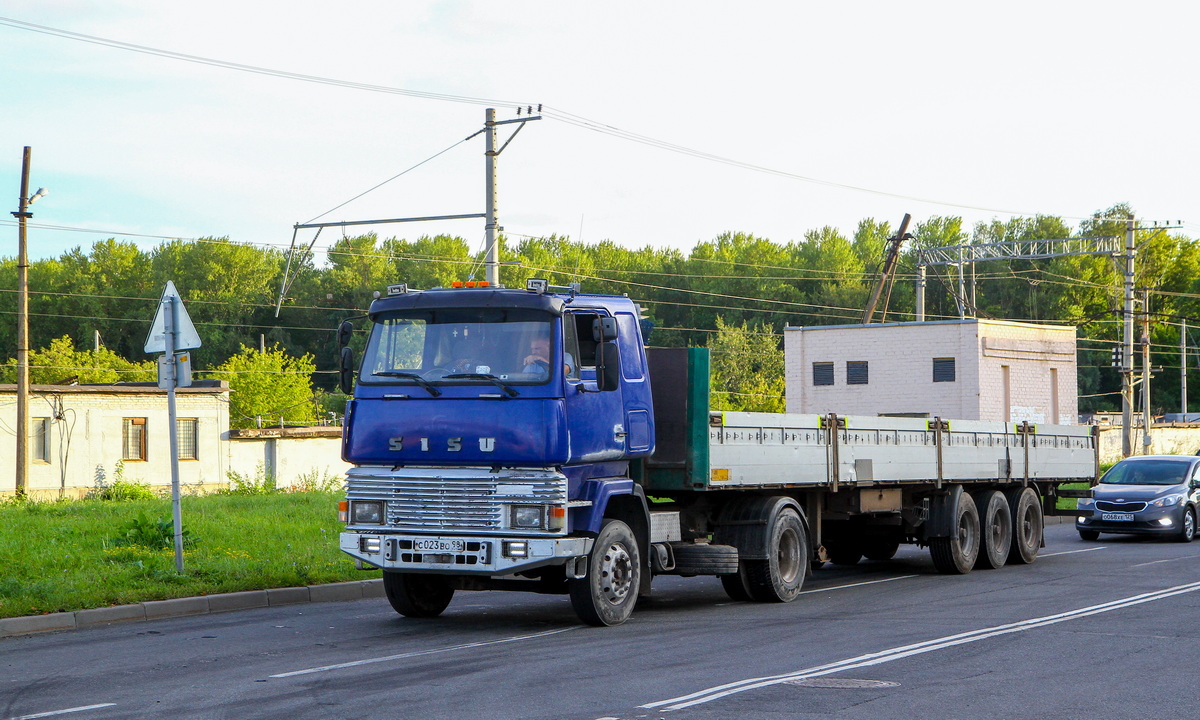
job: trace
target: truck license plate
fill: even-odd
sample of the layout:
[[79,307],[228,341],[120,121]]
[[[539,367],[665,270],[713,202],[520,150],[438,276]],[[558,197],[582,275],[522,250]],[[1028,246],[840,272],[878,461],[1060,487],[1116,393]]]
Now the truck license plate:
[[429,539],[416,539],[412,542],[414,551],[429,552],[461,552],[465,551],[465,541],[456,539],[427,538]]
[[1134,521],[1134,513],[1123,513],[1107,512],[1102,514],[1101,519],[1104,521]]

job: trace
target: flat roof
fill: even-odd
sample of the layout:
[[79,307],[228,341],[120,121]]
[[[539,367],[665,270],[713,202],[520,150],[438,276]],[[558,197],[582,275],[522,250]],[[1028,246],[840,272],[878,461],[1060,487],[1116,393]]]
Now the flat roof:
[[1053,330],[1067,330],[1074,331],[1078,328],[1073,325],[1064,325],[1033,323],[1007,320],[976,318],[967,318],[933,321],[914,321],[862,324],[791,326],[785,326],[784,331],[832,330],[837,329],[866,329],[901,327],[945,326],[971,324],[982,325],[1001,325],[1032,329]]

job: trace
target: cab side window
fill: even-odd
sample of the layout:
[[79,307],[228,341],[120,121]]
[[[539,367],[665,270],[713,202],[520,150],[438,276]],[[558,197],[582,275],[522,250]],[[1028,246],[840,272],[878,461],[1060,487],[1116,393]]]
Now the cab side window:
[[576,338],[579,353],[575,355],[577,367],[594,368],[596,364],[596,349],[597,345],[593,338],[592,324],[599,316],[594,313],[570,313],[566,319],[570,322],[564,322],[564,327],[571,326]]

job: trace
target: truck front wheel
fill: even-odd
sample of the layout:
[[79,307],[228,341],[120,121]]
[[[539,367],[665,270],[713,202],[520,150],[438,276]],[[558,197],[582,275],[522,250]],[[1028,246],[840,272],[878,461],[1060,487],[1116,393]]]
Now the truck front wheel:
[[641,560],[638,546],[632,530],[622,521],[609,518],[604,520],[588,558],[587,575],[582,578],[570,581],[569,591],[573,608],[580,619],[587,624],[597,626],[609,626],[621,624],[629,618],[635,605],[641,580]]
[[412,618],[431,618],[439,616],[447,607],[453,596],[454,590],[445,576],[391,572],[383,572],[383,582],[386,595],[393,609],[400,614]]

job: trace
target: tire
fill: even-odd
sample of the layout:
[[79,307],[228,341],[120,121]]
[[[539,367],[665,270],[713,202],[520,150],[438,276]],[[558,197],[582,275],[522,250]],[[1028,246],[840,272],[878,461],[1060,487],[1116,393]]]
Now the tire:
[[403,616],[413,618],[433,618],[439,616],[449,604],[455,592],[446,576],[437,575],[383,572],[383,581],[386,597],[395,611]]
[[833,541],[826,547],[831,563],[841,566],[852,566],[858,564],[864,554],[863,549],[859,543],[854,541]]
[[1011,551],[1013,527],[1008,501],[1001,492],[994,490],[986,490],[973,494],[980,517],[981,534],[982,544],[974,567],[981,569],[997,569],[1004,566]]
[[1009,564],[1028,564],[1034,562],[1041,546],[1044,524],[1041,502],[1037,493],[1032,487],[1012,488],[1005,494],[1009,504],[1013,523],[1012,544],[1008,559]]
[[607,517],[603,522],[588,558],[587,575],[583,578],[569,581],[569,593],[574,611],[584,623],[595,626],[613,626],[625,622],[630,616],[636,603],[641,582],[641,557],[634,534],[624,522]]
[[747,586],[745,575],[743,571],[739,570],[739,572],[733,574],[721,575],[720,579],[722,586],[727,594],[732,600],[739,601],[750,601],[753,599]]
[[1093,530],[1079,529],[1078,533],[1082,541],[1097,541],[1101,532]]
[[767,559],[742,561],[747,588],[752,598],[760,602],[790,602],[797,597],[803,584],[810,560],[808,539],[801,519],[795,508],[789,505],[782,505],[768,526],[766,549]]
[[930,538],[930,552],[936,569],[942,574],[967,574],[973,569],[980,550],[980,528],[978,511],[974,501],[968,492],[960,492],[953,513],[953,534],[949,537]]
[[1193,507],[1186,507],[1184,513],[1179,534],[1174,538],[1179,542],[1187,543],[1192,541],[1195,535],[1196,529],[1196,516]]
[[863,551],[863,555],[869,560],[880,562],[890,560],[894,557],[898,550],[900,543],[898,538],[890,537],[876,538],[865,543]]
[[672,547],[675,563],[674,573],[682,576],[713,575],[725,576],[739,572],[738,551],[734,546],[714,544],[679,544]]

